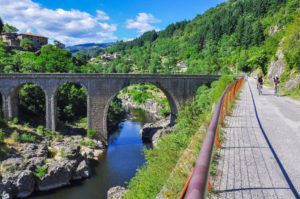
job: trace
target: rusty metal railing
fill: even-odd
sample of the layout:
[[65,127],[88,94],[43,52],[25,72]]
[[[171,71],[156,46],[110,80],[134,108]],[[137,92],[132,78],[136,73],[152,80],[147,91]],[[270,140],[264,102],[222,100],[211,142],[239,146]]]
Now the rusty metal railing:
[[225,116],[229,113],[229,107],[233,104],[235,99],[241,88],[245,78],[242,78],[227,86],[221,97],[218,102],[214,110],[210,124],[198,158],[194,169],[192,173],[188,179],[184,187],[180,197],[182,199],[204,199],[206,195],[208,190],[212,190],[212,187],[208,179],[210,166],[214,145],[218,148],[221,148],[221,143],[220,139],[219,130],[220,126],[224,124],[224,120]]

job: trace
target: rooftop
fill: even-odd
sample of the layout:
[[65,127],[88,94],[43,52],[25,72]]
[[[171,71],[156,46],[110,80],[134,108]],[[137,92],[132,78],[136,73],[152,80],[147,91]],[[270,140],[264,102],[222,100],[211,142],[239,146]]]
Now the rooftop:
[[22,33],[18,35],[24,35],[33,36],[37,37],[48,38],[48,37],[42,35],[30,33]]

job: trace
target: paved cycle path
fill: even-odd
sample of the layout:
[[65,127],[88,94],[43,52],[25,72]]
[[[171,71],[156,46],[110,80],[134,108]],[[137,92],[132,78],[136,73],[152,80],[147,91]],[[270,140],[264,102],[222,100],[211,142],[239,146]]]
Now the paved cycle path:
[[250,78],[245,84],[231,116],[226,117],[225,139],[220,153],[221,157],[217,169],[217,175],[213,180],[213,186],[216,193],[210,196],[212,198],[279,198],[285,199],[294,198],[299,198],[300,190],[300,102],[282,96],[278,97],[273,95],[273,90],[264,87],[263,94],[259,96],[256,87],[256,81]]

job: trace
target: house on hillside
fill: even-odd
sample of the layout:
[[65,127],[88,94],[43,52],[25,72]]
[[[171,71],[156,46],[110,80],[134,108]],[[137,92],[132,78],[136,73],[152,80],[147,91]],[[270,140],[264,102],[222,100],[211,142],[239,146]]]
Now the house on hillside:
[[186,72],[187,70],[187,64],[183,61],[179,61],[177,64],[178,69],[179,67],[179,72]]
[[19,35],[16,33],[4,33],[0,34],[0,39],[4,40],[2,41],[4,42],[9,46],[14,47],[18,47],[20,44],[20,42],[17,37]]
[[29,33],[23,33],[18,35],[18,39],[21,41],[21,40],[26,38],[30,39],[33,43],[34,48],[39,49],[43,46],[48,44],[48,37],[42,35]]
[[117,53],[110,54],[106,53],[102,55],[101,54],[101,58],[105,60],[113,60],[117,58]]
[[2,39],[8,46],[15,47],[19,47],[20,45],[20,41],[25,38],[27,38],[31,40],[35,49],[40,49],[43,45],[47,45],[48,43],[48,37],[41,35],[29,33],[24,33],[20,34],[14,33],[3,33],[1,34],[0,35],[0,39]]

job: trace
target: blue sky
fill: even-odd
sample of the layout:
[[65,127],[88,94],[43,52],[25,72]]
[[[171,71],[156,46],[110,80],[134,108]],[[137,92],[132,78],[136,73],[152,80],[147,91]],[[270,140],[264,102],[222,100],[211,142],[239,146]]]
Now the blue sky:
[[119,40],[126,40],[134,38],[146,31],[154,29],[157,30],[163,30],[168,24],[188,19],[192,19],[197,15],[226,0],[12,0],[0,0],[0,15],[5,22],[15,25],[20,29],[20,32],[30,32],[42,34],[49,36],[50,40],[57,39],[69,45],[93,42],[107,42]]

